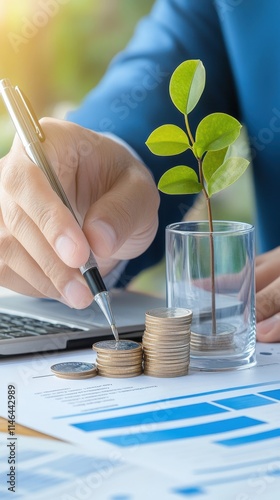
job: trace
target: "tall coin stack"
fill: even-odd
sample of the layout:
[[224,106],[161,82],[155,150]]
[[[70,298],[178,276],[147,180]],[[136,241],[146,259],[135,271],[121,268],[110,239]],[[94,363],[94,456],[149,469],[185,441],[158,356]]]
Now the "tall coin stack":
[[138,376],[142,373],[143,369],[142,363],[143,357],[142,345],[137,342],[129,340],[120,340],[118,341],[112,340],[102,341],[96,343],[91,347],[97,352],[96,364],[99,375],[107,377],[119,378],[132,377]]
[[142,342],[144,355],[144,374],[156,377],[174,377],[186,375],[188,373],[190,358],[190,335],[191,337],[190,327],[192,319],[192,310],[181,308],[158,308],[146,312],[145,329]]

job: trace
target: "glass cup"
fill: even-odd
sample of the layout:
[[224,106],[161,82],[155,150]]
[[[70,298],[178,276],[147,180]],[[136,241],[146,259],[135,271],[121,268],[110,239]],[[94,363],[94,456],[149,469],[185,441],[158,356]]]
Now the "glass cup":
[[221,221],[213,221],[213,232],[209,231],[209,221],[188,221],[171,224],[166,229],[166,259],[167,303],[168,307],[181,307],[193,310],[193,319],[191,328],[190,367],[199,370],[212,371],[247,368],[253,366],[256,362],[255,280],[254,273],[254,226],[243,222]]

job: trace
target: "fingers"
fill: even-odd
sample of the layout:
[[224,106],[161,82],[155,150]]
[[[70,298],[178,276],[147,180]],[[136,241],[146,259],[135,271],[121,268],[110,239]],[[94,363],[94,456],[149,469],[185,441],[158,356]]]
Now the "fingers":
[[[256,312],[257,322],[259,323],[272,317],[280,311],[280,282],[279,269],[280,247],[279,247],[271,251],[256,257],[256,264],[255,268],[256,276]],[[260,335],[262,335],[262,331],[267,331],[269,323],[265,323],[263,327],[260,328]]]
[[258,291],[269,285],[271,283],[278,278],[279,274],[279,267],[280,251],[279,247],[271,251],[263,254],[256,257],[255,263],[256,281],[256,290]]
[[280,282],[279,269],[280,247],[278,247],[273,250],[265,253],[256,257],[255,265],[256,281],[256,308],[257,330],[257,340],[264,342],[276,342],[280,341]]
[[22,293],[40,296],[45,296],[61,300],[72,307],[83,308],[87,306],[92,302],[93,298],[80,272],[69,267],[77,268],[85,263],[89,254],[89,245],[81,229],[71,214],[51,188],[44,174],[23,153],[19,157],[18,149],[22,147],[15,142],[15,146],[10,154],[1,163],[1,198],[0,230],[1,284]]
[[278,278],[269,285],[256,293],[256,316],[258,322],[262,321],[272,316],[280,311],[280,278]]
[[144,251],[152,241],[158,228],[158,216],[159,196],[158,191],[152,178],[146,168],[139,162],[133,159],[133,165],[126,169],[118,177],[108,192],[104,193],[102,197],[92,205],[86,216],[83,228],[91,247],[96,255],[103,258],[128,259],[135,257]]
[[[37,264],[14,237],[8,234],[6,230],[2,229],[0,232],[0,251],[1,259],[0,263],[1,269],[1,286],[6,286],[23,294],[29,287],[32,291],[31,295],[35,295],[35,290],[37,290],[37,295],[50,297],[59,300],[60,298],[60,294],[53,284],[47,280],[43,272]],[[30,273],[30,269],[32,266],[32,273]],[[29,285],[27,287],[27,281],[29,281]],[[17,290],[17,281],[19,285]],[[9,284],[9,278],[11,281]]]
[[[7,266],[4,262],[0,261],[0,268],[1,284],[4,288],[8,288],[18,293],[28,295],[34,297],[46,297],[42,294],[27,281]],[[60,297],[55,297],[55,296],[51,298],[53,298],[60,301]]]
[[[34,296],[36,290],[38,296],[50,297],[68,304],[72,307],[83,308],[89,305],[92,301],[92,296],[80,272],[63,265],[53,250],[43,238],[36,226],[28,219],[23,215],[24,226],[29,239],[25,241],[25,232],[21,234],[21,223],[18,224],[19,231],[17,235],[17,239],[4,228],[0,229],[1,281],[1,285],[9,287],[18,292]],[[25,243],[25,248],[21,243],[22,239]]]
[[19,159],[19,149],[21,146],[16,143],[6,161],[2,163],[1,170],[1,184],[2,188],[1,201],[4,223],[14,236],[18,230],[17,227],[19,220],[16,209],[10,210],[9,206],[2,202],[2,196],[7,193],[10,199],[15,201],[33,221],[47,240],[54,250],[64,263],[74,268],[79,267],[85,263],[89,254],[89,246],[85,236],[73,216],[58,197],[49,184],[43,172],[29,160],[25,154],[21,154]]
[[261,342],[265,342],[269,343],[278,342],[280,341],[280,314],[275,314],[275,315],[258,323],[257,326],[257,340]]
[[48,139],[43,145],[50,163],[58,173],[68,197],[79,220],[84,225],[82,229],[73,215],[54,192],[43,172],[28,159],[17,137],[10,153],[0,163],[1,179],[0,194],[2,217],[0,221],[0,239],[3,279],[0,274],[1,283],[10,279],[13,286],[33,294],[36,289],[39,295],[48,296],[66,301],[73,307],[85,307],[91,303],[92,296],[77,268],[85,264],[89,256],[90,246],[96,255],[103,274],[107,274],[121,259],[129,259],[138,255],[148,248],[156,233],[158,221],[159,194],[152,177],[144,165],[133,157],[126,149],[113,141],[76,125],[56,120],[46,120],[43,125]]

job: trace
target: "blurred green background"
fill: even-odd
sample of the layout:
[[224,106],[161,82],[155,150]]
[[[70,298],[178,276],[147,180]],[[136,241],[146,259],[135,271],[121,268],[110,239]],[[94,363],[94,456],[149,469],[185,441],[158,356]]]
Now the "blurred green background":
[[[131,36],[139,18],[149,12],[153,0],[0,0],[0,78],[9,78],[14,85],[19,85],[31,101],[38,116],[64,116],[66,110],[79,102],[85,94],[89,90],[99,81],[112,57],[123,48]],[[0,151],[1,157],[8,150],[13,134],[13,129],[1,102],[0,106],[1,132]]]
[[[86,93],[99,81],[112,57],[125,46],[132,34],[138,20],[150,10],[154,0],[0,0],[0,78],[9,78],[13,84],[19,85],[30,98],[37,115],[41,117],[47,115],[62,118],[66,111],[77,105]],[[213,212],[215,218],[253,222],[254,203],[251,182],[251,172],[249,171],[233,186],[213,197]],[[151,272],[142,274],[131,286],[164,295],[164,263]],[[0,125],[1,129],[0,158],[9,150],[14,133],[14,129],[1,101],[0,104]],[[191,215],[201,219],[204,214],[200,204]]]

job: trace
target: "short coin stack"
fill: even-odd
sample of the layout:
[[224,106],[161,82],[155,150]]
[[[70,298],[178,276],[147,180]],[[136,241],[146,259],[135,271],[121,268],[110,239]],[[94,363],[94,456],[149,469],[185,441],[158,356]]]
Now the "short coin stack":
[[196,331],[197,327],[193,326],[192,330],[191,339],[191,351],[197,354],[202,353],[208,351],[218,352],[225,351],[229,351],[234,349],[234,335],[235,331],[232,327],[225,324],[217,325],[217,329],[215,334],[212,333],[212,323],[207,322],[205,325],[200,325],[200,332]]
[[111,340],[107,341],[102,341],[95,343],[92,347],[97,353],[96,363],[99,375],[107,377],[121,378],[138,376],[142,373],[143,369],[142,365],[143,359],[142,345],[137,342],[129,340],[118,340],[120,341]]
[[145,330],[143,337],[144,365],[144,374],[157,377],[174,377],[186,375],[188,373],[190,357],[190,328],[192,317],[192,310],[181,308],[158,308],[146,312]]
[[69,379],[82,379],[94,377],[97,373],[97,368],[95,364],[91,363],[72,361],[68,362],[63,362],[52,365],[51,368],[52,373],[59,377]]

